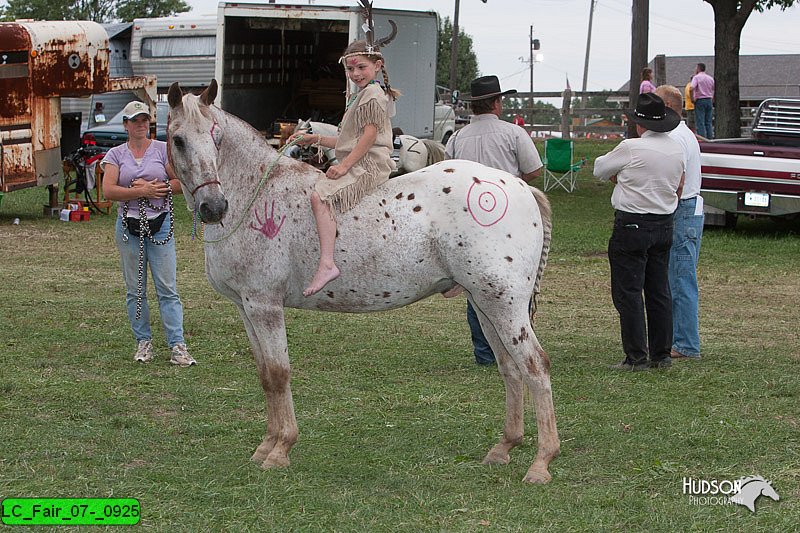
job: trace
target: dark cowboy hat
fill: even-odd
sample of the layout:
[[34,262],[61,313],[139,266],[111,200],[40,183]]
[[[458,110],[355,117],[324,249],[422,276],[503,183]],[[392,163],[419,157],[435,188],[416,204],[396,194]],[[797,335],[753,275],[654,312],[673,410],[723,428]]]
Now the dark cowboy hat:
[[484,76],[471,81],[471,95],[467,97],[463,97],[460,99],[467,101],[473,101],[480,100],[517,93],[516,89],[513,89],[502,92],[501,93],[499,79],[495,76]]
[[674,111],[666,106],[661,98],[653,93],[644,93],[639,95],[635,109],[623,112],[631,122],[638,124],[649,130],[657,132],[668,132],[677,127],[681,120],[680,116]]

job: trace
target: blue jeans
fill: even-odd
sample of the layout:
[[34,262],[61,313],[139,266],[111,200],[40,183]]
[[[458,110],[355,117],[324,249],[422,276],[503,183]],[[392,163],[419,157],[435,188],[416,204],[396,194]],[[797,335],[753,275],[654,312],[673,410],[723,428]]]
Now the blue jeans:
[[698,304],[699,300],[697,279],[696,275],[703,230],[704,214],[694,215],[697,197],[680,201],[673,220],[673,242],[670,252],[669,280],[673,303],[673,341],[672,348],[686,356],[700,356],[699,315]]
[[649,354],[650,361],[657,362],[669,357],[672,343],[672,309],[668,275],[670,250],[672,242],[672,215],[635,214],[616,211],[614,227],[608,246],[608,255],[610,267],[612,300],[620,316],[620,329],[626,364],[639,364],[647,362]]
[[709,139],[714,139],[712,120],[713,112],[713,103],[711,98],[700,98],[695,103],[695,117],[697,130],[697,134]]
[[495,357],[491,348],[482,330],[476,313],[469,300],[467,303],[467,319],[470,328],[476,363],[482,365],[487,365],[495,363]]
[[[185,343],[183,332],[183,307],[177,291],[176,272],[176,251],[174,237],[164,245],[156,245],[146,238],[144,242],[144,262],[141,318],[136,319],[136,311],[139,247],[139,237],[128,234],[127,242],[123,241],[122,219],[118,216],[116,221],[115,238],[120,255],[122,271],[126,289],[126,304],[128,316],[136,342],[152,339],[149,307],[146,294],[147,280],[147,266],[149,266],[158,299],[161,319],[167,343],[170,348],[180,343]],[[160,229],[153,237],[157,240],[164,240],[169,232],[171,214],[168,214]]]
[[[495,356],[482,330],[476,313],[471,303],[467,300],[467,318],[470,329],[476,363],[480,365],[487,365],[494,364],[496,360]],[[533,300],[531,299],[528,306],[529,313],[531,311]]]

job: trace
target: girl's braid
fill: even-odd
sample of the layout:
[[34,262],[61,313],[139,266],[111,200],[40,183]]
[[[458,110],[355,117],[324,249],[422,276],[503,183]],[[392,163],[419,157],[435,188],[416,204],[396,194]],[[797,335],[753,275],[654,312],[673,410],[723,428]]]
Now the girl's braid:
[[394,100],[395,100],[400,96],[400,92],[396,89],[392,89],[389,82],[389,78],[388,73],[384,65],[381,66],[385,88],[386,93]]

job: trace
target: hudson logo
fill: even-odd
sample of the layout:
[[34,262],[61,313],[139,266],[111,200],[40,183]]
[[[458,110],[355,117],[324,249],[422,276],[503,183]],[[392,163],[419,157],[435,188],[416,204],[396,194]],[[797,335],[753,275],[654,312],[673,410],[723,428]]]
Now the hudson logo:
[[751,512],[755,512],[755,503],[759,496],[763,495],[777,501],[781,498],[771,486],[771,482],[759,476],[752,476],[734,480],[709,480],[684,477],[682,482],[683,488],[683,494],[688,495],[690,503],[696,505],[730,505],[735,504],[747,507]]

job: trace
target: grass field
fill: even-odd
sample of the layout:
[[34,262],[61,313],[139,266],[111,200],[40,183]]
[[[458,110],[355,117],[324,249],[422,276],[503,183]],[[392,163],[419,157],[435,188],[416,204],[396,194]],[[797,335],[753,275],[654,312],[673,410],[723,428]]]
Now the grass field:
[[[563,453],[551,465],[552,483],[533,487],[520,482],[536,453],[534,418],[529,412],[525,444],[514,450],[508,467],[485,467],[478,463],[501,434],[504,410],[502,381],[496,371],[474,365],[462,297],[448,301],[438,296],[397,311],[367,315],[340,315],[287,310],[289,348],[293,366],[293,390],[300,433],[288,469],[263,471],[248,460],[265,431],[264,401],[244,329],[233,306],[213,292],[204,276],[202,244],[190,241],[191,221],[182,198],[177,199],[178,284],[184,304],[187,341],[199,365],[188,369],[171,368],[159,323],[154,330],[159,360],[148,365],[133,364],[134,345],[124,311],[124,294],[113,237],[113,217],[93,215],[88,223],[64,223],[42,217],[43,188],[6,194],[0,213],[0,497],[133,497],[142,503],[141,527],[157,531],[770,531],[797,531],[800,527],[800,407],[798,310],[800,306],[800,224],[741,220],[736,230],[706,230],[700,259],[702,362],[679,362],[666,371],[616,374],[605,368],[622,357],[617,314],[611,302],[606,247],[611,228],[610,186],[593,181],[590,165],[582,170],[575,193],[552,192],[555,234],[535,331],[552,360],[552,383]],[[701,505],[683,494],[682,478],[725,480],[760,474],[771,481],[781,501],[759,498],[755,514],[740,505]],[[613,144],[577,144],[575,154],[592,160]]]

